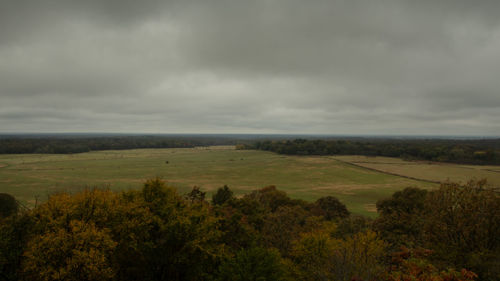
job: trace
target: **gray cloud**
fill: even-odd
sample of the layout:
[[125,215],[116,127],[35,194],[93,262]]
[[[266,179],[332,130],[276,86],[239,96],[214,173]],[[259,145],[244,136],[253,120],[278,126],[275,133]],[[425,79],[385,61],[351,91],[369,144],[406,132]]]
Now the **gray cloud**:
[[500,135],[500,19],[497,15],[500,5],[499,1],[400,1],[392,0],[318,1],[306,2],[297,0],[219,1],[57,1],[0,0],[0,132],[94,132],[311,133],[334,134],[423,134]]

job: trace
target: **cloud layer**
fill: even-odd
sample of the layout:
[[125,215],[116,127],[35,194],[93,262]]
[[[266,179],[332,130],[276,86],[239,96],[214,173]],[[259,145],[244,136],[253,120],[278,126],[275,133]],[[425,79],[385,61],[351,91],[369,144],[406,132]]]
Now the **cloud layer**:
[[272,133],[500,135],[500,31],[500,1],[441,0],[437,1],[366,0],[334,1],[269,0],[245,1],[116,1],[56,1],[0,0],[0,132],[137,132],[160,133]]

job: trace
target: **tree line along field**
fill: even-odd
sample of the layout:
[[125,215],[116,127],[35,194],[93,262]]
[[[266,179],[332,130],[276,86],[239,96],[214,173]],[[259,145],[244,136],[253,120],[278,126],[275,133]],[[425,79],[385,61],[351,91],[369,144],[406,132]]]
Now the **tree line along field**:
[[[198,186],[209,195],[222,185],[227,185],[238,195],[244,194],[256,189],[271,185],[286,192],[291,197],[312,201],[327,195],[335,196],[348,207],[351,212],[371,216],[376,216],[375,203],[380,199],[390,197],[394,192],[409,186],[424,188],[433,188],[439,184],[390,174],[385,172],[400,173],[405,176],[434,181],[457,180],[466,181],[456,176],[487,178],[489,182],[496,184],[500,182],[499,166],[490,166],[476,169],[472,166],[458,165],[449,165],[445,168],[435,169],[435,165],[416,161],[409,171],[402,169],[409,163],[392,158],[367,157],[371,160],[377,159],[376,164],[362,163],[369,162],[357,157],[353,158],[333,156],[287,156],[264,151],[246,150],[236,150],[231,146],[215,146],[211,147],[102,151],[65,155],[43,154],[12,154],[0,155],[0,193],[9,193],[25,204],[32,206],[38,201],[45,201],[48,195],[62,191],[76,192],[89,187],[108,187],[113,190],[139,189],[147,178],[160,177],[183,193],[189,192],[193,186]],[[457,169],[465,169],[468,173],[456,173]],[[432,165],[432,174],[428,176],[429,165]],[[367,165],[368,169],[355,165]],[[372,169],[380,169],[383,173]]]

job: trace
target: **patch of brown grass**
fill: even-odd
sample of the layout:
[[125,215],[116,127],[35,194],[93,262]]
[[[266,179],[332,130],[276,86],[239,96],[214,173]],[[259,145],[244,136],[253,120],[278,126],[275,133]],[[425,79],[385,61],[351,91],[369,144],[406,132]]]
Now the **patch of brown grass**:
[[371,204],[372,203],[368,204],[364,204],[364,208],[366,211],[376,213],[377,211],[376,204]]
[[303,163],[317,164],[321,164],[332,163],[332,160],[328,158],[319,156],[315,157],[310,157],[296,157],[295,159]]

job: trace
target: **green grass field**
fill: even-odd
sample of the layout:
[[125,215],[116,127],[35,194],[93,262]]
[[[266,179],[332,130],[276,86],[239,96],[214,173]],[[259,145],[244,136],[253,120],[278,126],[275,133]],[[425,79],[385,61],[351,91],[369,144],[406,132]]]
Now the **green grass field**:
[[[323,196],[330,195],[338,197],[352,212],[372,216],[376,215],[374,205],[378,199],[388,197],[394,192],[408,186],[431,188],[438,185],[387,174],[362,168],[338,161],[335,156],[311,157],[287,156],[262,151],[236,150],[232,147],[210,147],[187,149],[150,149],[94,152],[68,155],[29,154],[25,155],[0,155],[0,192],[10,193],[23,202],[32,205],[38,200],[43,201],[52,193],[62,191],[74,192],[87,187],[108,187],[113,190],[139,189],[147,178],[161,177],[171,185],[179,189],[180,193],[187,193],[194,185],[199,186],[210,195],[216,189],[226,184],[238,195],[269,185],[275,185],[278,189],[286,191],[292,198],[299,198],[311,201]],[[440,169],[442,179],[453,177]],[[363,162],[359,159],[340,158],[345,161]],[[400,159],[392,159],[392,166],[397,167]],[[468,167],[467,169],[473,177],[475,169]],[[412,168],[411,170],[422,178],[420,174]],[[499,167],[488,167],[493,171]],[[500,175],[497,171],[492,174]]]

